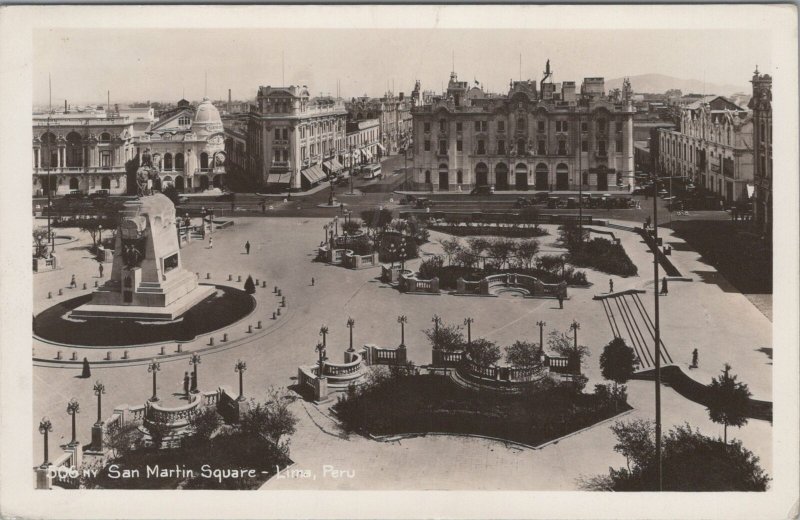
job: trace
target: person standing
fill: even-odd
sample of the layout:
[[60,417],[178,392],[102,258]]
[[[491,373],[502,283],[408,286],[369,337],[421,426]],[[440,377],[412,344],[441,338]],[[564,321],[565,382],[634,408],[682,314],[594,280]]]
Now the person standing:
[[99,262],[99,278],[103,278],[104,272],[104,267],[102,262]]
[[663,276],[660,294],[663,295],[667,295],[668,293],[668,285],[667,278]]
[[563,309],[563,296],[560,292],[557,297],[558,298],[559,306],[560,309]]
[[190,378],[188,370],[187,372],[186,370],[183,381],[184,394],[187,399],[189,398],[190,382]]
[[213,237],[211,236],[209,236],[209,249],[212,249],[213,247]]
[[251,246],[248,240],[245,245],[246,254],[249,255],[250,251],[250,248]]
[[690,368],[697,368],[698,366],[698,350],[699,349],[695,348],[692,353],[692,362],[690,366]]
[[613,279],[609,279],[609,293],[613,293],[614,291],[614,284]]
[[91,377],[91,372],[89,363],[87,358],[85,356],[83,359],[82,373],[81,376],[83,378],[87,378]]
[[191,392],[196,392],[197,390],[197,380],[193,371],[190,376],[190,388]]
[[70,288],[77,288],[77,285],[75,276],[74,273],[71,277],[70,286]]
[[311,286],[314,286],[315,284],[315,279],[313,276],[311,279]]

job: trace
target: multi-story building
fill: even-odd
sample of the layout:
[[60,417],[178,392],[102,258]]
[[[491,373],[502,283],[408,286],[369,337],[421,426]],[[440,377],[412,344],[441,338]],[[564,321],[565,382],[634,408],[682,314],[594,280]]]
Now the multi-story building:
[[753,150],[752,145],[753,129],[752,118],[748,111],[720,96],[710,99],[703,99],[682,107],[678,129],[672,130],[659,129],[659,163],[662,175],[689,177],[697,185],[731,204],[748,198],[747,185],[753,183]]
[[345,148],[347,152],[345,158],[347,166],[370,163],[375,161],[380,155],[380,123],[378,119],[363,119],[355,121],[349,121],[346,126],[346,133]]
[[323,168],[327,162],[333,171],[342,169],[340,159],[345,152],[345,137],[347,112],[342,100],[329,97],[311,98],[306,86],[275,87],[261,86],[258,91],[255,108],[244,116],[247,122],[246,133],[246,152],[250,157],[245,161],[256,169],[251,173],[268,189],[307,189],[326,178]]
[[366,97],[353,98],[346,104],[349,121],[360,121],[368,119],[377,119],[379,124],[379,136],[378,157],[390,154],[396,154],[401,149],[406,147],[412,130],[411,104],[402,92],[397,96],[390,92],[379,98],[372,98]]
[[753,148],[755,193],[754,194],[754,213],[755,223],[766,237],[771,241],[772,229],[772,190],[773,186],[772,155],[772,109],[771,105],[772,93],[772,79],[770,75],[760,73],[756,70],[751,81],[753,90],[753,94],[748,107],[752,110],[753,128]]
[[483,185],[491,185],[497,189],[576,190],[582,185],[583,189],[604,191],[617,188],[618,182],[631,183],[634,171],[633,120],[634,110],[630,101],[631,89],[627,84],[618,103],[605,96],[602,78],[587,78],[577,94],[575,81],[565,81],[559,85],[547,81],[551,76],[549,62],[544,77],[537,86],[535,81],[512,81],[506,95],[486,93],[482,88],[458,81],[455,71],[451,74],[446,93],[426,104],[415,87],[413,115],[414,183],[417,189],[444,190],[461,190]]
[[49,176],[50,188],[54,194],[82,193],[87,194],[102,190],[110,194],[125,194],[127,190],[126,163],[135,157],[146,158],[160,173],[162,187],[173,185],[180,191],[199,191],[213,186],[224,187],[225,159],[222,126],[218,111],[206,98],[195,108],[183,99],[175,109],[163,113],[156,119],[152,108],[117,109],[112,111],[69,112],[33,115],[33,195],[47,194]]

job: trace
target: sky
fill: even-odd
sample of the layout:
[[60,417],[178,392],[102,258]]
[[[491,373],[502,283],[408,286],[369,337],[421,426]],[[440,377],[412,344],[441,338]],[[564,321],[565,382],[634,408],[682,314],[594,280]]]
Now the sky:
[[424,90],[441,90],[454,66],[461,80],[482,82],[486,89],[497,92],[506,91],[510,78],[519,79],[521,55],[521,77],[540,80],[546,59],[550,58],[554,81],[577,80],[601,75],[607,79],[651,73],[739,86],[746,92],[756,63],[763,72],[770,72],[770,38],[764,32],[740,30],[673,30],[375,29],[41,29],[34,32],[33,102],[37,105],[48,103],[48,73],[52,79],[53,104],[105,103],[108,90],[112,102],[155,101],[199,100],[206,94],[213,99],[226,99],[229,87],[234,99],[253,99],[259,85],[306,84],[313,95],[337,92],[337,80],[341,96],[381,95],[388,89],[409,94],[418,78]]

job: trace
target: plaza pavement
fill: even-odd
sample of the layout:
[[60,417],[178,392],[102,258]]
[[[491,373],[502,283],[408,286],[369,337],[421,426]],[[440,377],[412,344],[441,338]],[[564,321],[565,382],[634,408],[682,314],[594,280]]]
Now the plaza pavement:
[[[215,234],[213,250],[198,242],[183,248],[184,264],[193,271],[249,274],[266,281],[269,293],[273,285],[281,286],[290,308],[283,326],[269,330],[260,339],[233,349],[204,354],[199,370],[200,389],[209,390],[221,385],[236,388],[238,378],[232,367],[237,359],[246,360],[245,395],[262,400],[269,385],[286,386],[294,384],[298,365],[313,363],[320,325],[329,325],[328,354],[332,361],[341,360],[348,341],[347,317],[355,318],[354,342],[393,346],[400,342],[397,315],[407,314],[406,337],[409,358],[420,365],[430,363],[430,348],[421,330],[430,327],[434,312],[446,322],[461,323],[466,316],[474,318],[473,337],[486,337],[504,346],[520,338],[538,342],[537,320],[547,321],[546,330],[566,330],[573,319],[580,321],[579,341],[592,351],[584,366],[590,387],[599,381],[599,352],[612,336],[601,305],[591,297],[608,289],[608,275],[587,270],[594,287],[571,290],[563,311],[551,300],[508,298],[478,298],[401,294],[378,281],[379,269],[353,271],[312,261],[327,219],[281,218],[239,218],[233,228]],[[344,440],[333,423],[309,403],[297,402],[292,405],[300,420],[291,442],[291,456],[298,468],[321,468],[325,463],[357,471],[354,479],[317,479],[314,483],[285,479],[268,481],[266,488],[296,489],[308,486],[344,489],[575,489],[577,476],[597,473],[625,463],[612,449],[614,441],[607,422],[539,450],[519,450],[494,441],[448,437],[427,437],[384,443],[353,436]],[[757,398],[771,400],[771,368],[768,357],[755,349],[771,346],[771,323],[692,251],[683,250],[678,240],[667,236],[665,242],[673,245],[673,260],[681,271],[696,281],[671,283],[669,296],[661,298],[663,337],[675,361],[693,377],[707,384],[727,360]],[[107,392],[103,399],[104,418],[119,404],[142,404],[151,394],[152,379],[144,366],[93,368],[91,379],[78,379],[80,368],[34,367],[34,463],[40,462],[42,440],[36,429],[40,416],[52,419],[51,458],[60,452],[54,445],[69,440],[69,418],[64,409],[72,396],[82,404],[77,418],[79,438],[86,444],[96,413],[92,384],[101,379]],[[61,252],[64,270],[34,276],[35,309],[45,306],[48,288],[58,283],[66,287],[73,272],[80,284],[97,276],[97,266],[86,250],[73,243]],[[615,277],[615,289],[647,288],[643,300],[652,316],[652,258],[638,234],[614,230],[640,271],[640,276],[623,279]],[[722,426],[709,422],[705,409],[666,388],[662,391],[664,427],[688,421],[708,434],[722,435]],[[729,429],[729,436],[739,438],[761,458],[767,472],[772,468],[771,427],[767,422],[751,420],[743,429]],[[183,373],[191,368],[185,359],[163,362],[158,378],[160,396],[181,392]],[[629,384],[630,401],[636,410],[625,417],[652,417],[653,383],[636,381]],[[691,348],[700,350],[700,369],[687,371]],[[438,234],[431,232],[432,243],[423,247],[423,252],[436,253]],[[541,240],[544,249],[550,249],[555,238],[554,234]],[[252,253],[244,256],[243,244],[249,239]]]

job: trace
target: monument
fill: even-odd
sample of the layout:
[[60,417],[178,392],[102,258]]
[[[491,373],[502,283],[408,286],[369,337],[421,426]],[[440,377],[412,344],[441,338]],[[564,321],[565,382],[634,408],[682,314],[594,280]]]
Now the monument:
[[140,320],[175,320],[192,307],[215,292],[214,286],[199,284],[195,274],[185,269],[182,263],[176,228],[175,208],[171,200],[159,192],[153,195],[148,182],[140,184],[140,199],[124,203],[116,239],[111,276],[108,281],[93,292],[91,300],[72,311],[70,317],[101,317],[130,318]]

